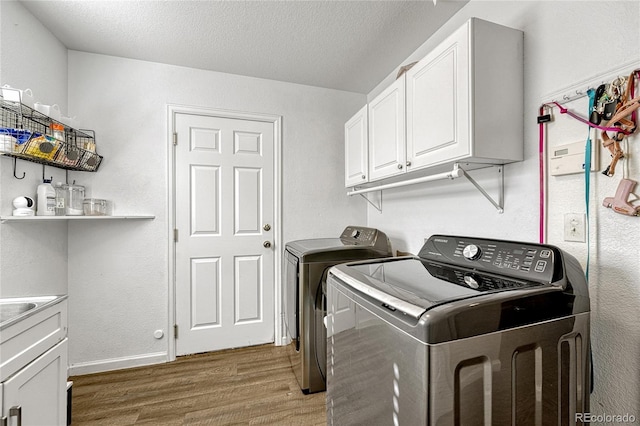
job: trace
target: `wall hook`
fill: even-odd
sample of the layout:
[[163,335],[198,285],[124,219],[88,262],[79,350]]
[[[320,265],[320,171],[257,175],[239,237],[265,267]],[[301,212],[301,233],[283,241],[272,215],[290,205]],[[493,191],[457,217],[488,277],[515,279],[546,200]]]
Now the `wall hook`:
[[24,179],[26,175],[26,171],[25,173],[24,171],[22,177],[18,177],[16,173],[17,162],[17,158],[14,157],[13,162],[14,162],[13,169],[13,174],[14,178],[19,179]]

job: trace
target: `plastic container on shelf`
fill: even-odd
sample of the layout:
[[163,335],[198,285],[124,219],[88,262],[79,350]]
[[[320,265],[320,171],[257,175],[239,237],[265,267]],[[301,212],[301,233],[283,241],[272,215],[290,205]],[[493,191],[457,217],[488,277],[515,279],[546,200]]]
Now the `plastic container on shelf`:
[[22,129],[10,128],[4,127],[0,127],[0,136],[5,142],[5,147],[9,149],[8,143],[13,142],[13,145],[10,150],[4,152],[22,153],[25,149],[28,141],[32,138],[35,138],[41,136],[39,133],[35,133],[28,130]]
[[42,184],[38,185],[37,190],[37,216],[55,216],[56,196],[56,192],[51,184],[51,180],[45,179]]
[[56,194],[55,216],[65,216],[66,212],[65,210],[66,198],[66,192],[64,186],[61,182],[57,182],[54,187]]
[[61,117],[61,112],[59,106],[56,104],[52,105],[48,105],[38,102],[34,103],[34,109],[39,112],[50,117],[51,118],[57,121],[59,121]]
[[58,140],[64,142],[65,140],[65,134],[64,125],[57,123],[51,123],[50,126],[52,133],[53,137]]
[[0,152],[12,153],[14,149],[14,145],[15,145],[17,141],[16,138],[8,134],[4,133],[0,133]]
[[85,199],[83,203],[84,211],[84,215],[91,216],[111,216],[111,205],[110,201],[102,199],[97,199],[91,198],[89,199]]
[[65,198],[65,214],[69,216],[79,216],[83,215],[83,204],[85,191],[85,187],[80,185],[70,184],[64,184],[63,187],[66,193]]
[[13,88],[6,84],[1,88],[2,96],[5,101],[16,102],[21,103],[30,107],[34,107],[34,100],[33,93],[31,89],[27,89],[21,90],[22,89]]

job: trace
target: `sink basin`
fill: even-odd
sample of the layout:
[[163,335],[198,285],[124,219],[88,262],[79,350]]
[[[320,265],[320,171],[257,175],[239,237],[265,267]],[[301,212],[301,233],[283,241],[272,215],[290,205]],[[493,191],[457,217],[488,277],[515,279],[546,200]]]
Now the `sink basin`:
[[29,316],[45,307],[58,302],[67,296],[39,296],[37,297],[13,298],[4,298],[0,299],[0,330],[20,320]]
[[4,303],[0,303],[0,323],[4,322],[12,318],[20,315],[38,306],[34,303],[24,302],[6,302]]

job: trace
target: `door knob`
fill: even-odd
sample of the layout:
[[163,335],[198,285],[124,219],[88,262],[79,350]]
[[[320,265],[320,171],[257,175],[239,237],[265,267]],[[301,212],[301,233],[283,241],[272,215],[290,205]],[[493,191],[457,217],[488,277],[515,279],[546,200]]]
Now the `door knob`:
[[271,242],[269,241],[265,241],[264,240],[263,245],[266,248],[270,248],[271,246]]
[[269,231],[271,228],[272,227],[268,224],[265,224],[263,227],[264,231]]

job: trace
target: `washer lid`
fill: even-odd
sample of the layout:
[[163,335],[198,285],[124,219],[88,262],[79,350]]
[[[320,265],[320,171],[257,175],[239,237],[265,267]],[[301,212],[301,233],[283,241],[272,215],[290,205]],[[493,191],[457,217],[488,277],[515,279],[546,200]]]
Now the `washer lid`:
[[434,306],[475,297],[491,293],[500,293],[509,290],[523,289],[542,286],[541,283],[486,274],[482,274],[466,269],[458,268],[416,258],[396,258],[382,260],[347,264],[332,268],[331,273],[346,284],[395,310],[399,310],[415,318],[419,318],[426,311]]

